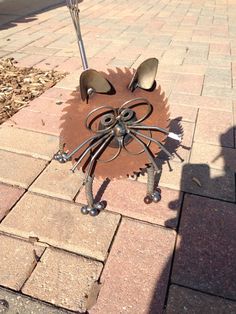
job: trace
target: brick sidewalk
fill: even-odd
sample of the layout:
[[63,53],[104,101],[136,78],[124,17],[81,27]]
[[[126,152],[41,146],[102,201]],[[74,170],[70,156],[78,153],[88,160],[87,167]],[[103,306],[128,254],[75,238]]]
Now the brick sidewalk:
[[[236,218],[235,180],[236,164],[236,21],[236,1],[144,1],[97,1],[80,3],[82,31],[90,66],[99,70],[126,66],[136,68],[145,58],[156,56],[160,62],[157,79],[169,102],[173,130],[184,129],[183,146],[176,151],[185,160],[182,164],[176,156],[172,164],[173,172],[164,162],[160,182],[163,200],[157,205],[145,205],[142,201],[145,191],[145,174],[137,181],[128,180],[105,182],[96,179],[94,189],[95,194],[101,189],[101,185],[107,185],[102,198],[108,202],[107,209],[95,218],[84,216],[80,213],[80,204],[86,202],[82,186],[83,176],[81,172],[70,173],[70,164],[59,164],[51,159],[57,150],[63,117],[68,107],[76,104],[79,76],[82,70],[76,39],[68,10],[63,6],[34,15],[34,19],[23,19],[3,27],[0,33],[0,57],[15,57],[19,66],[34,66],[44,69],[54,69],[70,72],[64,79],[0,126],[0,312],[9,307],[9,313],[61,313],[84,312],[88,309],[88,314],[148,314],[171,313],[236,313],[236,236],[235,232]],[[132,195],[127,195],[127,191],[132,191]]]

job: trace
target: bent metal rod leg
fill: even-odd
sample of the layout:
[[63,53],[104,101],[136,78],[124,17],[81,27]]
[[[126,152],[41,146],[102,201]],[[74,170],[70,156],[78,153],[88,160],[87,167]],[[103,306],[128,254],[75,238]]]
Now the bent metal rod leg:
[[93,186],[94,176],[88,176],[87,180],[85,183],[85,191],[87,203],[87,205],[84,205],[81,209],[82,214],[86,214],[85,215],[89,213],[92,216],[96,216],[99,212],[99,211],[103,209],[103,207],[101,203],[99,203],[95,204],[93,194]]
[[94,205],[93,189],[92,189],[94,177],[93,176],[89,176],[85,185],[86,196],[88,205],[91,209]]
[[94,204],[93,192],[92,191],[93,178],[91,175],[94,163],[98,157],[99,155],[108,144],[111,140],[113,136],[113,134],[112,134],[107,138],[105,139],[103,143],[97,150],[90,160],[84,181],[85,186],[86,196],[88,204],[88,206],[83,206],[80,211],[84,214],[88,214],[88,212],[91,216],[95,216],[98,215],[99,211],[105,208],[101,203]]
[[149,203],[154,202],[156,203],[160,201],[161,197],[160,189],[155,190],[155,171],[153,165],[151,164],[147,169],[147,194],[145,198],[144,197],[144,202],[147,204],[151,204]]
[[147,183],[147,195],[152,195],[154,191],[155,179],[155,173],[154,169],[152,165],[149,165],[151,166],[147,168],[147,176],[148,174]]

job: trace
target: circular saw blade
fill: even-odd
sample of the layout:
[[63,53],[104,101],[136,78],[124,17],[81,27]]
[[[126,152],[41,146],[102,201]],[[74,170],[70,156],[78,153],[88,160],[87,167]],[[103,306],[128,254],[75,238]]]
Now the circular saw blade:
[[[168,129],[169,125],[169,109],[165,95],[161,90],[160,86],[151,92],[137,88],[133,93],[128,88],[134,72],[126,68],[116,68],[115,70],[109,69],[101,74],[113,85],[116,91],[115,95],[107,95],[95,94],[90,98],[88,103],[82,101],[80,95],[77,93],[75,98],[68,101],[68,105],[64,110],[64,114],[62,118],[61,129],[61,140],[65,145],[65,150],[70,152],[88,138],[95,135],[85,127],[85,121],[88,114],[93,110],[101,106],[109,106],[114,108],[118,108],[123,105],[126,101],[136,98],[145,98],[152,104],[152,112],[147,119],[142,122],[142,125],[151,126],[159,126],[157,127]],[[147,166],[150,162],[146,153],[144,152],[138,155],[131,155],[123,148],[118,157],[110,162],[106,163],[98,161],[95,166],[95,177],[102,178],[123,178],[138,172]],[[117,148],[107,146],[100,158],[102,160],[108,160],[116,154]],[[141,144],[134,140],[127,145],[127,149],[132,152],[137,152],[142,150]],[[162,143],[165,142],[167,135],[156,131],[151,131],[152,138]],[[156,143],[151,142],[149,148],[155,157],[160,150]],[[87,154],[78,168],[85,170],[89,160],[89,154]],[[73,157],[72,162],[74,164],[76,160],[89,145],[85,145],[82,149],[77,152]],[[140,131],[146,135],[150,135],[148,131]],[[146,139],[139,137],[144,143],[148,143]],[[142,115],[144,108],[139,108],[142,110],[138,114]]]

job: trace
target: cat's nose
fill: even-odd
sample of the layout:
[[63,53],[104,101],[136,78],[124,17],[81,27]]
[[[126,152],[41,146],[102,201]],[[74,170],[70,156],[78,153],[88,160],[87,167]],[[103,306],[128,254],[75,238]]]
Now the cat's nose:
[[123,123],[121,122],[119,122],[119,124],[118,122],[114,128],[115,136],[119,137],[123,136],[127,133],[126,130],[126,129]]

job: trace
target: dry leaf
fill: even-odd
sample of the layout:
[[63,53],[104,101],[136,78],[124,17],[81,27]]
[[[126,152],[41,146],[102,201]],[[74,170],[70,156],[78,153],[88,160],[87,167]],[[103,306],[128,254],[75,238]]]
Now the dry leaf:
[[19,68],[15,66],[16,61],[12,58],[8,58],[6,59],[0,59],[0,124],[5,121],[20,109],[28,104],[32,100],[40,95],[49,88],[53,86],[63,78],[64,78],[66,74],[57,72],[53,70],[49,71],[44,71],[32,67],[30,68]]

